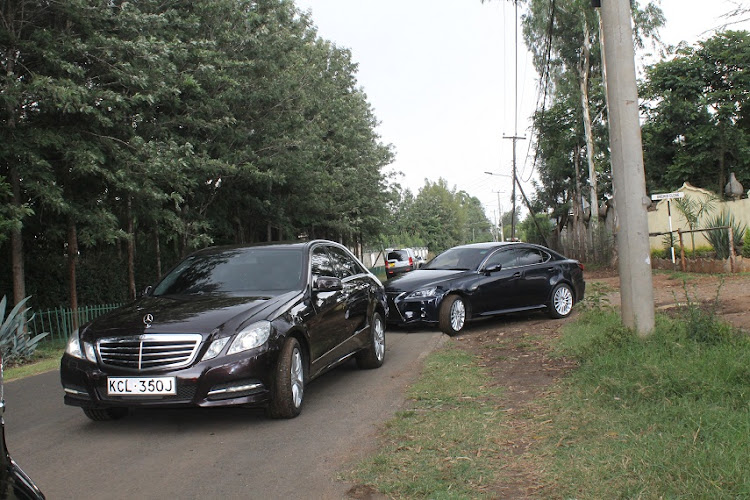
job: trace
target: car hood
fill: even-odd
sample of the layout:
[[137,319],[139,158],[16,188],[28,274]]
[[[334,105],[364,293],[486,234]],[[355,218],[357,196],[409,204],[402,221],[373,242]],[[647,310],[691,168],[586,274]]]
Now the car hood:
[[385,288],[386,292],[401,292],[412,291],[424,287],[437,285],[472,272],[463,270],[440,270],[418,269],[392,279],[385,284]]
[[[158,297],[146,296],[98,318],[82,329],[82,337],[90,340],[110,336],[135,335],[146,333],[195,333],[208,334],[217,329],[234,329],[241,323],[251,318],[270,320],[279,307],[299,295],[299,290],[274,296],[164,296]],[[146,326],[150,319],[150,327]]]

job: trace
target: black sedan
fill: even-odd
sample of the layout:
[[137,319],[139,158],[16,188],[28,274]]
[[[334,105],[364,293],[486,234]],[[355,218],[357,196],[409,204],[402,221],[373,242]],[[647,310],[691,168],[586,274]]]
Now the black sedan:
[[385,286],[390,308],[387,322],[398,325],[417,324],[436,324],[445,334],[454,335],[461,331],[469,320],[502,314],[539,309],[546,309],[553,318],[561,318],[569,315],[574,304],[583,298],[585,289],[582,266],[578,261],[567,258],[545,247],[531,244],[514,242],[510,243],[482,243],[454,247],[439,255],[422,268],[388,281]]
[[91,420],[109,420],[125,416],[131,408],[194,406],[203,407],[235,405],[265,407],[270,417],[289,418],[299,415],[307,382],[354,356],[360,368],[377,368],[384,362],[387,304],[382,284],[346,248],[334,242],[317,240],[311,242],[208,249],[194,253],[171,270],[156,286],[139,299],[97,319],[73,333],[61,362],[61,377],[66,404],[80,407]]

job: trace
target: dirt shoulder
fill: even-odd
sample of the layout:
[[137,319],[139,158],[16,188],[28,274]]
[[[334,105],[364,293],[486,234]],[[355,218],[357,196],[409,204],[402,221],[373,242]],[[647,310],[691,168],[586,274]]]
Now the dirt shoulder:
[[[504,387],[505,393],[503,404],[509,430],[507,442],[502,444],[504,466],[503,483],[497,485],[495,491],[498,498],[534,498],[554,494],[545,483],[535,457],[535,429],[530,427],[528,415],[536,413],[538,400],[551,391],[556,383],[575,366],[572,362],[549,356],[550,340],[558,336],[563,325],[575,319],[576,313],[564,320],[551,320],[541,313],[503,317],[473,324],[462,334],[454,338],[455,344],[475,354],[492,374],[494,384]],[[688,296],[693,303],[708,304],[718,300],[717,313],[731,324],[750,332],[750,276],[682,275],[660,272],[653,274],[655,305],[661,311],[685,303]],[[586,274],[587,288],[593,290],[597,282],[603,285],[610,304],[616,307],[620,305],[619,287],[620,279],[612,270]]]

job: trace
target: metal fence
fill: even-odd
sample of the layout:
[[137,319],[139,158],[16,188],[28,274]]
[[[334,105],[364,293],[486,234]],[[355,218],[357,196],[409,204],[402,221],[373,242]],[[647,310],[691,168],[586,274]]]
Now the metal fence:
[[[51,340],[60,339],[64,340],[68,338],[73,330],[73,311],[69,308],[60,307],[55,309],[41,312],[35,312],[33,317],[28,324],[29,330],[32,336],[39,333],[48,332],[49,336],[45,339]],[[77,313],[78,325],[82,325],[87,322],[120,306],[122,304],[107,304],[103,305],[78,307]]]

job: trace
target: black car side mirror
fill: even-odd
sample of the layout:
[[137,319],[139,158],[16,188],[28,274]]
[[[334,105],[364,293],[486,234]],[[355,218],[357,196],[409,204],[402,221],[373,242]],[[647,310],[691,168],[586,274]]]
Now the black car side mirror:
[[495,264],[497,265],[493,265],[486,268],[484,270],[485,273],[488,274],[499,271],[502,269],[502,265],[500,264]]
[[343,285],[340,279],[336,277],[326,276],[318,276],[315,280],[313,286],[313,292],[329,292],[341,290],[343,289]]

